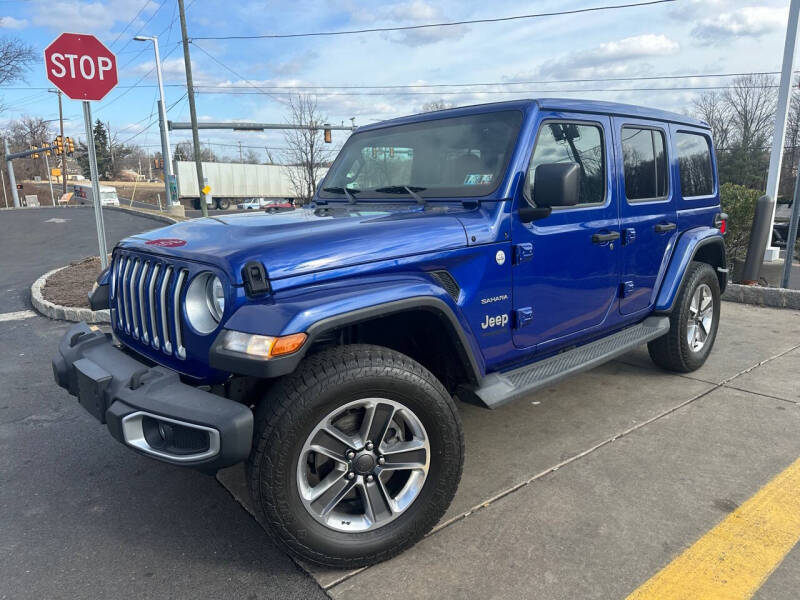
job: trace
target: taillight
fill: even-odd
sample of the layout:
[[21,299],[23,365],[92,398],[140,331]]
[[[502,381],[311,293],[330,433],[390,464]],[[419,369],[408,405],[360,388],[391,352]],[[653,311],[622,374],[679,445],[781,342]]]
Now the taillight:
[[727,221],[728,215],[725,213],[718,213],[715,215],[714,226],[719,229],[720,233],[724,235],[727,229]]

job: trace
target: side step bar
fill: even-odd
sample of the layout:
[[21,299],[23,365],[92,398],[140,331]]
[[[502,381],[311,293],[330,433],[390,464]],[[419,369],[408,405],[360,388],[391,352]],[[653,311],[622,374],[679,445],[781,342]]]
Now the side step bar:
[[596,367],[621,355],[640,345],[662,336],[670,330],[669,316],[651,316],[640,323],[609,336],[540,361],[505,373],[491,373],[483,379],[480,386],[472,392],[489,408],[495,408],[519,397],[550,385],[565,377]]

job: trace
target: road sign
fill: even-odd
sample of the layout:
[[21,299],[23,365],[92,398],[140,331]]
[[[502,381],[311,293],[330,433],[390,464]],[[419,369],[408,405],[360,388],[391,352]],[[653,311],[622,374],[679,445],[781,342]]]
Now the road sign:
[[91,101],[100,100],[118,84],[116,56],[94,36],[86,34],[62,33],[44,51],[47,79],[70,98],[74,100]]
[[201,190],[204,195],[208,195],[211,191],[211,190],[210,186],[206,185]]
[[57,177],[61,176],[61,169],[59,168],[52,168],[51,171],[51,175],[55,177]]

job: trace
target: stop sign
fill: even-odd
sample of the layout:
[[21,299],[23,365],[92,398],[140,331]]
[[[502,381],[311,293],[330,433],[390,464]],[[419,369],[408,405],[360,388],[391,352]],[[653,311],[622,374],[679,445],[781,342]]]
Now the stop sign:
[[44,49],[45,65],[48,79],[69,98],[82,101],[100,100],[118,83],[116,56],[94,36],[85,34],[63,33]]

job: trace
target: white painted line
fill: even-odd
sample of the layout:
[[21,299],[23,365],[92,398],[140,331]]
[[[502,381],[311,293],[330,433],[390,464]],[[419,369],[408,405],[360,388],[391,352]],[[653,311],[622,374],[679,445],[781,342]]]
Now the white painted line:
[[23,310],[25,311],[20,311],[5,313],[0,313],[0,322],[20,320],[30,318],[37,316],[37,313],[31,310]]

